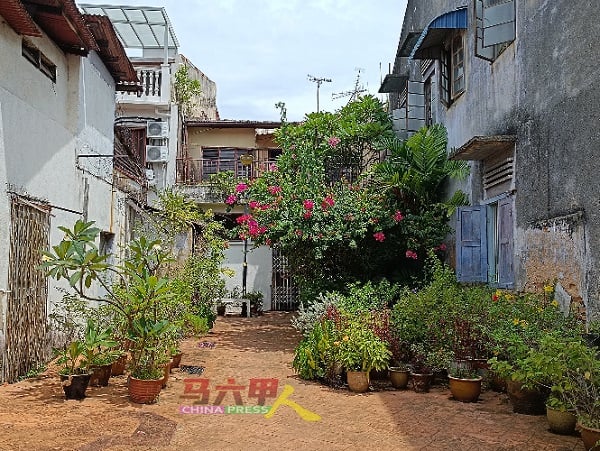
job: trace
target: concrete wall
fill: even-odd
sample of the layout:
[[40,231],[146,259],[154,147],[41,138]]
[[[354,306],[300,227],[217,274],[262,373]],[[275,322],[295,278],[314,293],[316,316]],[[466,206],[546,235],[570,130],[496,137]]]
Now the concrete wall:
[[201,147],[229,147],[252,148],[256,147],[256,133],[254,128],[242,129],[225,128],[215,129],[201,128],[191,128],[188,130],[189,136],[189,153],[191,158],[201,158]]
[[[99,57],[93,52],[86,58],[65,54],[47,37],[29,39],[37,48],[57,66],[57,79],[55,84],[21,55],[21,37],[0,20],[0,60],[11,62],[0,66],[0,186],[16,193],[47,202],[52,205],[50,245],[56,244],[64,236],[56,227],[60,225],[70,226],[82,216],[95,221],[102,230],[115,231],[111,180],[112,158],[77,158],[78,154],[109,155],[113,153],[114,92],[115,84]],[[6,287],[8,268],[10,211],[7,192],[3,190],[0,201],[0,288]],[[55,289],[56,284],[51,280],[49,290],[50,306],[62,296]],[[0,294],[0,303],[5,301]],[[5,305],[0,304],[3,313]]]

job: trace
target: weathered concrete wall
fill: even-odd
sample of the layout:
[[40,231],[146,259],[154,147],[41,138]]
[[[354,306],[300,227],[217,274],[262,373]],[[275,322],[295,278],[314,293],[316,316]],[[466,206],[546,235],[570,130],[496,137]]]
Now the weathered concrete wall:
[[561,244],[565,233],[560,229],[551,232],[554,236],[551,240],[557,252],[564,251],[566,259],[552,271],[544,254],[524,268],[521,278],[528,279],[533,275],[527,268],[536,265],[547,265],[548,278],[568,273],[573,264],[583,273],[573,291],[579,291],[590,312],[600,311],[599,291],[600,263],[600,186],[596,183],[600,140],[597,124],[600,113],[599,67],[594,62],[598,55],[596,37],[600,31],[600,24],[597,19],[600,12],[600,4],[589,2],[576,8],[568,1],[539,2],[531,1],[518,2],[518,29],[520,56],[518,63],[520,84],[519,105],[519,142],[517,152],[517,165],[520,176],[517,180],[517,223],[519,228],[529,232],[537,222],[583,211],[581,220],[571,235],[581,242],[573,244],[576,252],[568,252],[569,244]]

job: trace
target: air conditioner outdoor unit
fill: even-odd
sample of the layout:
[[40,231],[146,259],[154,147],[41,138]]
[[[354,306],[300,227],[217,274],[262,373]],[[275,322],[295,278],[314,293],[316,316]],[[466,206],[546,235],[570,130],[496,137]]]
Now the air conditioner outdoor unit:
[[150,163],[167,162],[168,158],[168,146],[146,146],[146,162]]
[[147,122],[147,138],[167,138],[169,131],[167,122]]

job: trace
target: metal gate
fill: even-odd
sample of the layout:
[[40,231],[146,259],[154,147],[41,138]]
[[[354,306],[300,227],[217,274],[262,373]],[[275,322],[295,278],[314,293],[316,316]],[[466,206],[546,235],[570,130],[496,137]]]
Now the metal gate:
[[6,322],[5,326],[6,348],[2,357],[2,381],[14,382],[20,375],[24,375],[31,369],[47,361],[50,354],[47,344],[47,282],[43,272],[38,268],[41,262],[41,251],[49,248],[50,212],[49,207],[31,202],[17,196],[12,196],[11,206],[10,246]]
[[297,309],[299,302],[299,294],[298,289],[293,282],[291,273],[287,258],[282,253],[278,246],[273,246],[272,259],[272,298],[271,309],[277,311],[292,311]]

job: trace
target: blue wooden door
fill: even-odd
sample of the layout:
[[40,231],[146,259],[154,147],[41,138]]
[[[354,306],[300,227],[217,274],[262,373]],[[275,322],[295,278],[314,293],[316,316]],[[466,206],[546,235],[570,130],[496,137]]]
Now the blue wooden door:
[[462,282],[487,282],[487,256],[486,223],[486,206],[470,206],[460,207],[457,211],[457,237],[456,241],[457,257],[456,265],[457,269],[457,279]]

